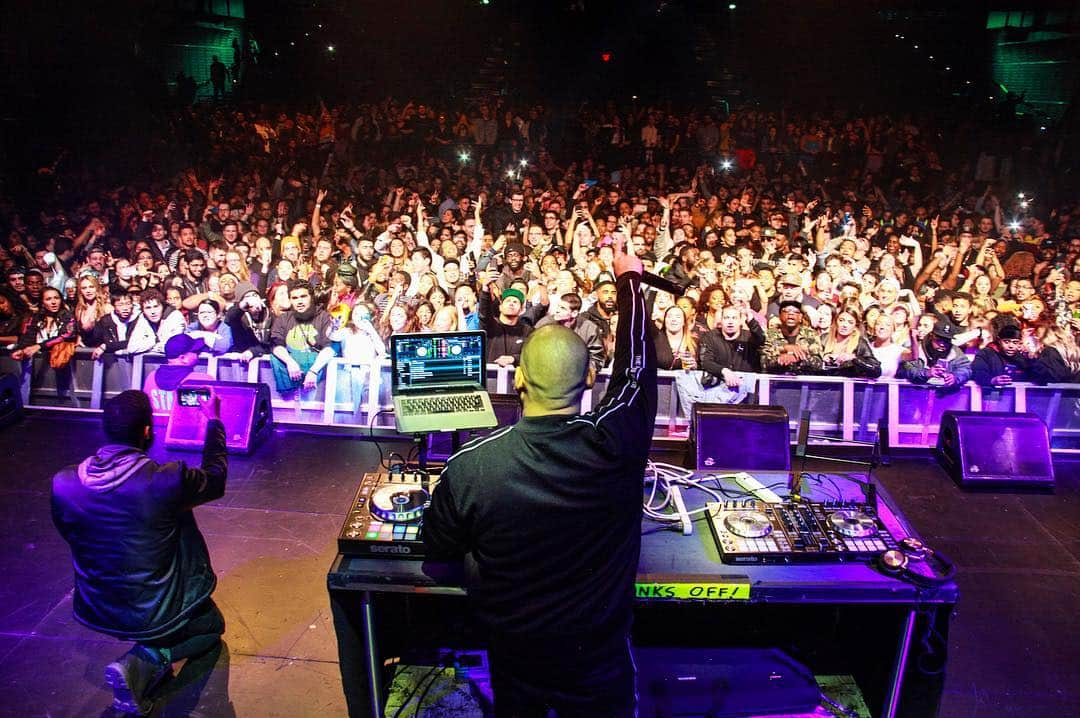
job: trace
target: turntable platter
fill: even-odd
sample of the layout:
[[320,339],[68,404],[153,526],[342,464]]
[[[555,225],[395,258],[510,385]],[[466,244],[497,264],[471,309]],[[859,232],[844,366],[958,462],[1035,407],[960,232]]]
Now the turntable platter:
[[875,520],[867,514],[856,510],[845,509],[833,512],[829,517],[830,525],[839,533],[844,536],[854,538],[867,538],[877,534],[878,530]]
[[730,531],[738,536],[746,538],[760,538],[768,535],[772,530],[771,524],[766,514],[756,511],[743,511],[736,513],[730,514],[724,518],[725,527]]
[[384,521],[399,523],[417,521],[422,517],[424,509],[430,499],[429,492],[418,486],[388,484],[380,487],[372,494],[370,505],[371,513]]

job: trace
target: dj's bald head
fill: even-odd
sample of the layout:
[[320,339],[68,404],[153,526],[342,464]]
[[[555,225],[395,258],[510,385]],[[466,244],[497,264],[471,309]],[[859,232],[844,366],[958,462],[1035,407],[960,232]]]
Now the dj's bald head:
[[559,324],[548,324],[529,334],[522,351],[520,364],[515,373],[514,386],[521,396],[524,416],[539,416],[547,414],[575,414],[579,411],[582,394],[592,383],[592,373],[589,352],[583,340],[571,330]]

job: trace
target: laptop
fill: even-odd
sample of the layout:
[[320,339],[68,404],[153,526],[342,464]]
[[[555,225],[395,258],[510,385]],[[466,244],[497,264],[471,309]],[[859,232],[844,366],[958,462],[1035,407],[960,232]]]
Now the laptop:
[[391,389],[397,432],[413,434],[496,427],[498,421],[485,387],[486,349],[486,332],[480,331],[443,333],[395,334],[390,337],[390,349],[392,365],[392,384]]

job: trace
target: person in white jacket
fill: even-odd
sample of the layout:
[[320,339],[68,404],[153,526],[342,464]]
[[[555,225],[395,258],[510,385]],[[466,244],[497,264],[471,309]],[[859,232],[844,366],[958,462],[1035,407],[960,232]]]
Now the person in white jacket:
[[141,308],[141,313],[131,332],[127,348],[127,354],[137,354],[150,352],[163,353],[166,342],[172,337],[185,331],[185,322],[182,312],[168,307],[163,296],[159,290],[152,288],[144,291],[139,295]]

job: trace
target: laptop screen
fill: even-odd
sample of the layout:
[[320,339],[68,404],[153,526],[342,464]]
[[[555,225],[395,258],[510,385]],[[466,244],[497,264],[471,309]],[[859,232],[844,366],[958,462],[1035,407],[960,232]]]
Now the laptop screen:
[[485,383],[485,334],[481,331],[467,332],[407,334],[395,334],[390,337],[394,391],[435,388],[446,386],[471,384],[481,388]]

